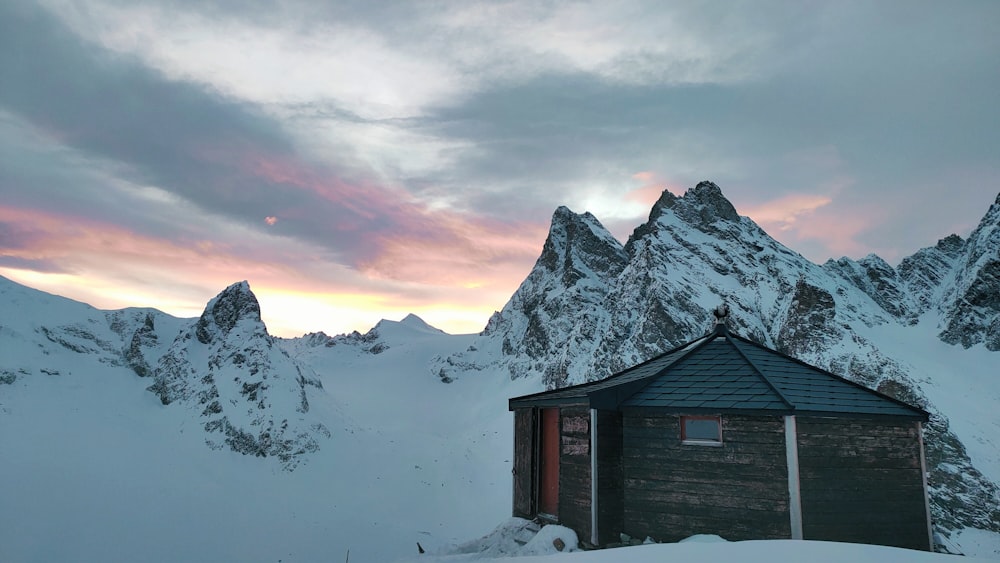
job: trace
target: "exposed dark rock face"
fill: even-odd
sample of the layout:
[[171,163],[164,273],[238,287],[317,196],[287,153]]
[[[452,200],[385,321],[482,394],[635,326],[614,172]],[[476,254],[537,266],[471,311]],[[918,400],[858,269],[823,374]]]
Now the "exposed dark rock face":
[[950,317],[946,326],[940,336],[946,342],[962,345],[967,348],[980,343],[984,344],[987,349],[1000,352],[1000,259],[987,259],[977,270],[949,312]]
[[80,323],[51,327],[39,326],[38,331],[49,341],[73,352],[84,354],[95,354],[101,357],[100,361],[113,365],[120,365],[121,361],[118,348],[115,343],[99,335],[101,327],[96,325],[90,326]]
[[776,349],[794,357],[814,356],[820,354],[833,343],[843,338],[843,330],[835,325],[836,311],[836,303],[832,295],[822,288],[809,284],[803,279],[799,279],[795,287],[793,295],[775,342]]
[[[196,333],[199,341],[204,344],[210,344],[214,333],[223,336],[227,335],[236,325],[239,321],[244,319],[262,324],[259,305],[247,282],[243,281],[229,287],[211,301],[197,322]],[[213,326],[216,330],[210,330]]]
[[11,385],[18,379],[18,374],[11,370],[5,369],[0,369],[0,385]]
[[964,256],[959,259],[952,289],[946,296],[947,301],[942,310],[946,318],[940,337],[946,342],[967,347],[982,343],[989,350],[1000,351],[1000,194],[995,202],[966,242]]
[[835,261],[831,260],[824,264],[824,269],[847,280],[867,295],[888,313],[900,320],[915,322],[919,312],[911,300],[908,288],[895,269],[878,256],[873,254],[857,262],[845,257]]
[[897,269],[899,276],[906,288],[914,305],[914,314],[919,315],[937,306],[941,299],[941,294],[949,279],[953,278],[955,266],[965,250],[965,241],[957,235],[953,234],[938,241],[935,246],[922,249],[901,261]]
[[687,192],[683,198],[687,204],[677,208],[678,216],[690,223],[704,228],[718,220],[733,221],[738,221],[739,217],[733,205],[724,197],[720,188],[714,182],[704,181],[696,185],[694,189]]
[[152,369],[147,362],[143,350],[144,347],[152,347],[158,345],[158,337],[155,330],[155,322],[152,314],[147,314],[142,326],[135,331],[123,355],[127,365],[132,368],[135,373],[141,377],[147,377],[152,375]]

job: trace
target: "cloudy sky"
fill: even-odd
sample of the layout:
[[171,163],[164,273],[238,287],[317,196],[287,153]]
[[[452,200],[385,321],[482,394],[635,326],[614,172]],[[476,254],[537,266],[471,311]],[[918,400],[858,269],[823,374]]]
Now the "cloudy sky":
[[681,194],[704,178],[717,182],[741,214],[752,217],[777,239],[814,261],[876,252],[892,263],[952,232],[967,236],[1000,190],[1000,1],[662,2],[425,2],[212,0],[16,0],[0,3],[0,276],[106,308],[149,305],[179,316],[197,316],[209,299],[232,282],[249,279],[272,333],[289,336],[317,330],[338,334],[413,312],[449,332],[477,332],[524,279],[541,249],[552,213],[558,205],[593,213],[622,240],[643,221],[662,189]]

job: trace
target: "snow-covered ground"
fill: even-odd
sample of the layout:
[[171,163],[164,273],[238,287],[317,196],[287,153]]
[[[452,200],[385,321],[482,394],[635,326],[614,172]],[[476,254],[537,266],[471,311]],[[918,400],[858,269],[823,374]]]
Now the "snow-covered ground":
[[652,544],[593,551],[524,556],[516,558],[478,558],[474,555],[420,556],[406,561],[410,563],[461,563],[474,561],[480,563],[662,563],[668,562],[689,563],[719,563],[723,562],[760,563],[792,562],[815,563],[967,563],[992,561],[987,559],[938,554],[888,547],[828,542],[783,540],[758,540],[737,542],[701,542],[695,541],[672,544]]
[[936,563],[989,561],[972,557],[959,559],[955,556],[888,547],[830,542],[790,540],[768,540],[729,542],[715,535],[697,535],[673,544],[647,544],[591,551],[580,551],[577,547],[577,536],[570,530],[561,526],[546,526],[533,536],[529,532],[531,522],[512,517],[481,539],[435,553],[431,552],[402,560],[396,563],[659,563],[667,562],[710,563],[737,561],[745,563],[805,562],[814,563]]

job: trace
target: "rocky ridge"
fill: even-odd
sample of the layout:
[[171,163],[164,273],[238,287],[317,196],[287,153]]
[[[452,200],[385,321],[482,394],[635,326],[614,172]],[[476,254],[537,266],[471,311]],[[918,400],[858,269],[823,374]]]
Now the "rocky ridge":
[[88,365],[99,365],[108,375],[130,372],[152,381],[148,388],[167,406],[189,409],[206,433],[205,443],[214,449],[228,449],[248,455],[277,458],[284,469],[295,469],[330,433],[321,421],[310,418],[309,396],[322,387],[312,369],[292,359],[265,330],[256,298],[245,281],[231,286],[210,301],[199,319],[179,319],[150,308],[133,308],[102,312],[88,305],[33,290],[0,277],[0,296],[5,314],[0,323],[0,343],[13,353],[0,355],[0,385],[28,382],[31,378],[72,376],[76,371],[92,372]]
[[[157,359],[149,390],[157,394],[164,405],[180,403],[197,410],[208,438],[205,443],[216,449],[227,448],[240,453],[263,457],[276,456],[286,469],[294,469],[303,459],[302,455],[318,450],[320,439],[329,437],[330,433],[323,423],[309,418],[309,390],[323,388],[319,378],[308,369],[293,360],[268,333],[260,317],[259,304],[245,281],[232,285],[210,301],[200,318],[177,336],[164,354]],[[141,343],[148,325],[144,322],[131,339]],[[146,366],[149,362],[136,360],[129,365]]]

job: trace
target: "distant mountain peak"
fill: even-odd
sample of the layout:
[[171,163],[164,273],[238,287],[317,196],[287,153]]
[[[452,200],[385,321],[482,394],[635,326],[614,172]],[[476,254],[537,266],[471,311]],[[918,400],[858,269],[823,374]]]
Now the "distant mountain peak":
[[[636,243],[641,239],[656,235],[663,225],[671,229],[673,224],[686,224],[706,233],[717,233],[721,230],[728,230],[732,226],[742,221],[732,203],[724,196],[720,187],[712,181],[702,181],[679,197],[667,190],[663,191],[659,199],[654,203],[647,222],[636,228],[625,245],[625,251],[631,255]],[[720,221],[725,224],[716,224]]]
[[664,189],[659,197],[652,207],[647,221],[652,222],[664,214],[665,210],[673,208],[679,198],[668,190]]
[[603,226],[595,216],[589,212],[577,213],[565,206],[560,206],[554,211],[550,226],[550,236],[552,233],[553,229],[569,224],[581,224],[593,227],[595,223],[603,230]]
[[562,222],[571,220],[578,215],[564,205],[561,205],[554,211],[552,219],[553,223],[558,221]]
[[422,332],[443,333],[445,332],[429,324],[416,314],[408,313],[403,319],[396,321],[386,319],[382,319],[368,332],[373,332],[377,334],[388,327],[403,327]]
[[432,326],[419,316],[409,312],[400,322],[400,324],[423,330],[428,330],[436,332],[444,332]]
[[415,323],[420,326],[429,326],[422,318],[417,315],[412,313],[408,313],[400,322],[406,324],[413,324]]
[[588,270],[605,275],[616,275],[624,264],[625,258],[620,242],[611,235],[595,216],[588,212],[578,214],[561,205],[554,213],[548,235],[543,246],[543,250],[536,263],[535,269],[541,268],[561,275],[567,287],[586,276]]
[[940,240],[936,243],[936,248],[951,257],[957,256],[964,248],[965,240],[957,234],[952,234]]
[[697,215],[680,213],[678,214],[687,219],[693,219],[697,217],[699,223],[710,223],[718,219],[723,219],[731,221],[739,221],[739,216],[731,202],[724,196],[720,187],[711,181],[701,181],[694,188],[686,191],[680,202],[687,205],[678,206],[682,209],[688,208],[693,211],[697,211]]
[[260,305],[246,280],[231,285],[209,301],[197,324],[197,336],[200,342],[207,344],[211,341],[215,326],[222,335],[228,334],[241,319],[248,319],[253,322],[263,324],[260,314]]
[[678,197],[668,190],[664,190],[652,208],[647,223],[638,227],[631,238],[638,238],[649,232],[654,231],[653,224],[671,212],[685,222],[705,231],[710,225],[720,219],[735,222],[740,220],[738,213],[730,201],[724,196],[720,187],[712,181],[701,181],[693,188],[686,191],[683,196]]

